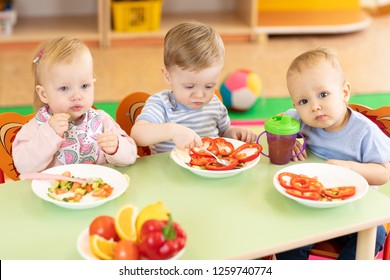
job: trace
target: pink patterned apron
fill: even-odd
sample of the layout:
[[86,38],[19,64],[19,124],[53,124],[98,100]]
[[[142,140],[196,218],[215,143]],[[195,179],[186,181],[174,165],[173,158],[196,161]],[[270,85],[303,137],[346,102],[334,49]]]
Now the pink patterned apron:
[[[76,124],[72,121],[69,122],[69,128],[64,134],[64,140],[55,155],[58,159],[58,160],[64,164],[87,163],[96,163],[99,156],[99,150],[97,142],[97,138],[103,131],[103,124],[100,116],[96,110],[90,109],[84,114],[84,118],[80,123]],[[39,125],[48,122],[52,115],[48,110],[47,106],[43,106],[38,112],[35,117]]]

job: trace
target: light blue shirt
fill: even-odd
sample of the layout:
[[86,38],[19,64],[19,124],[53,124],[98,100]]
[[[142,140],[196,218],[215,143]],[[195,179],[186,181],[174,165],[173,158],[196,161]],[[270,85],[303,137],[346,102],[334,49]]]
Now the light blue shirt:
[[327,132],[321,128],[317,128],[311,127],[303,123],[298,113],[295,109],[290,109],[285,113],[301,122],[301,133],[305,136],[307,148],[314,154],[325,159],[329,159],[348,160],[363,163],[384,163],[390,161],[390,138],[383,133],[376,124],[360,113],[350,109],[351,115],[345,127],[339,131],[335,132]]
[[[164,123],[176,123],[187,127],[193,130],[201,137],[217,137],[222,135],[230,126],[230,120],[227,109],[217,96],[214,96],[211,101],[200,109],[194,110],[188,108],[182,104],[178,103],[170,90],[166,90],[153,95],[147,99],[146,103],[141,113],[137,118],[136,121],[143,120],[153,123],[161,124]],[[159,153],[172,150],[175,146],[174,141],[164,141],[150,146],[151,152],[154,153]]]

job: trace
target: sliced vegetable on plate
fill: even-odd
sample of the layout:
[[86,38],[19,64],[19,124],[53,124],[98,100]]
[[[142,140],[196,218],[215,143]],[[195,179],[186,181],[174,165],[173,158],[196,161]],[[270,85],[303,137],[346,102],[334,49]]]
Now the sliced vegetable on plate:
[[[236,148],[228,141],[224,138],[207,138],[202,138],[203,143],[202,147],[196,147],[192,148],[190,154],[191,160],[188,164],[192,167],[197,168],[214,171],[224,171],[244,167],[246,162],[253,161],[260,155],[262,148],[261,144],[253,143],[249,144],[245,142]],[[210,152],[221,159],[230,161],[230,164],[224,165],[217,162],[215,158],[204,150],[206,150]]]
[[[108,198],[111,194],[114,189],[100,178],[96,178],[92,180],[86,180],[87,182],[83,184],[66,179],[60,180],[55,180],[52,186],[48,188],[48,197],[65,202],[80,202],[84,196],[89,194],[93,197],[101,199]],[[72,176],[70,171],[66,171],[61,174],[62,178],[63,177],[75,178]],[[82,179],[81,177],[77,179]]]
[[297,163],[288,166],[278,171],[274,176],[273,183],[277,191],[286,197],[306,206],[317,208],[330,208],[352,203],[362,198],[368,192],[369,186],[366,179],[358,173],[347,168],[331,164],[321,163]]
[[[306,175],[290,173],[291,172],[283,172],[278,175],[278,179],[281,185],[286,188],[286,192],[291,195],[301,198],[306,199],[313,200],[330,201],[346,199],[353,196],[356,192],[356,186],[342,186],[330,188],[326,188],[316,177],[310,177]],[[288,178],[286,181],[286,177]]]
[[[171,151],[170,156],[175,163],[197,175],[209,178],[224,178],[236,175],[255,166],[259,161],[262,148],[260,144],[253,143],[249,144],[235,139],[225,138],[220,137],[214,138],[205,137],[207,138],[202,138],[203,146],[194,148],[189,151],[183,151],[176,148]],[[216,159],[211,155],[204,151],[205,149],[221,159],[228,160],[231,164],[218,164]]]
[[[61,180],[45,179],[33,179],[31,185],[33,192],[40,198],[46,201],[61,207],[72,209],[85,209],[97,207],[114,199],[123,194],[129,185],[129,177],[114,169],[103,165],[87,164],[70,164],[53,167],[41,172],[43,178],[47,175],[51,177],[64,175],[68,176]],[[73,178],[85,178],[80,182],[74,182]]]

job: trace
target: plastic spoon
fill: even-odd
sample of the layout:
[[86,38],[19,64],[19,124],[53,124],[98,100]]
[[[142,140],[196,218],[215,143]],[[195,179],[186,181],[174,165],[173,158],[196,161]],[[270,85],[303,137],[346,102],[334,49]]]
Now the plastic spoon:
[[201,148],[201,150],[206,152],[207,153],[211,155],[215,158],[217,162],[225,166],[227,166],[231,164],[231,162],[227,160],[222,159],[218,157],[208,150],[203,148]]
[[76,178],[58,175],[57,174],[37,173],[25,173],[27,174],[22,174],[18,177],[22,180],[61,180],[75,182],[82,184],[84,184],[93,181],[93,178],[85,179]]

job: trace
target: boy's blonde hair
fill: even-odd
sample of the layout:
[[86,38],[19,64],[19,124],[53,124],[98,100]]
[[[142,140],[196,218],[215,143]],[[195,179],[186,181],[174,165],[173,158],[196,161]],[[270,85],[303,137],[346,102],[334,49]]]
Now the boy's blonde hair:
[[338,72],[342,83],[344,83],[345,79],[343,71],[338,57],[335,51],[332,49],[324,47],[318,47],[320,48],[313,49],[301,54],[293,60],[288,69],[287,74],[287,78],[295,72],[301,72],[305,69],[308,69],[322,61],[326,61],[331,64],[334,69]]
[[193,23],[181,23],[169,30],[164,39],[164,62],[166,69],[176,65],[182,69],[190,69],[196,71],[202,70],[216,63],[223,64],[225,51],[223,41],[217,32],[210,26],[200,23],[195,22]]
[[36,86],[41,84],[42,80],[42,74],[48,72],[52,66],[62,63],[70,63],[85,50],[89,50],[88,48],[80,39],[72,37],[58,37],[60,38],[50,39],[45,41],[39,45],[35,54],[33,61],[33,72],[35,80],[34,89],[34,93],[33,106],[36,110],[45,105],[40,99],[38,95],[35,90]]

